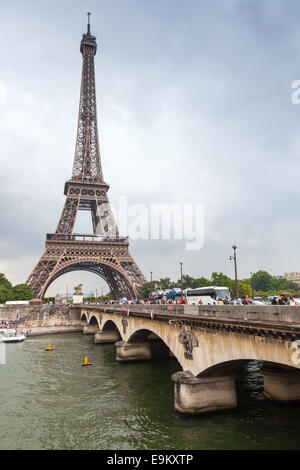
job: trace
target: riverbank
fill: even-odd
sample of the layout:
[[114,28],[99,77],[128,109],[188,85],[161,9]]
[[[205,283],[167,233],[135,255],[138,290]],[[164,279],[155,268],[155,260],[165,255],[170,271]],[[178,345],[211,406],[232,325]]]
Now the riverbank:
[[83,331],[83,326],[80,320],[78,309],[70,309],[69,307],[61,306],[44,305],[32,307],[30,306],[22,307],[18,307],[0,308],[0,320],[14,322],[20,332],[28,336],[46,335],[53,334],[70,333]]
[[72,333],[81,332],[83,331],[83,326],[79,325],[81,326],[34,326],[30,328],[25,327],[23,328],[18,329],[20,332],[26,335],[31,336],[49,335],[54,334]]

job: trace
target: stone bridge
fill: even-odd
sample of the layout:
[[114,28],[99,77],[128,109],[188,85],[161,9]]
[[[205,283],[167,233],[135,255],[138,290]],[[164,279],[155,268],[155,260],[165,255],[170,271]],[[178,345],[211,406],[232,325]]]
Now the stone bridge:
[[84,334],[95,334],[95,343],[114,343],[116,347],[116,360],[120,362],[147,360],[160,357],[175,357],[182,369],[173,375],[175,409],[181,413],[194,414],[234,408],[237,404],[235,381],[237,370],[243,361],[255,360],[263,362],[264,390],[266,398],[280,402],[300,401],[300,307],[288,306],[193,306],[167,305],[94,305],[81,305],[75,309],[84,326]]

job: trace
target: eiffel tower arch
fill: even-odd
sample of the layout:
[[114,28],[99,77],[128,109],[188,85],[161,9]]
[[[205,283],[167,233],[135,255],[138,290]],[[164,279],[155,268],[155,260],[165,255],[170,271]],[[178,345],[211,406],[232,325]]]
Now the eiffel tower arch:
[[[106,281],[115,299],[123,297],[131,298],[138,297],[137,288],[145,282],[145,278],[129,252],[129,244],[128,239],[119,235],[119,231],[112,212],[108,197],[109,185],[104,181],[101,164],[98,133],[95,78],[94,59],[97,49],[96,37],[91,34],[89,18],[86,34],[83,34],[80,49],[83,59],[79,111],[77,134],[72,177],[65,184],[64,192],[66,199],[55,233],[46,235],[46,247],[45,251],[26,282],[36,296],[42,298],[53,281],[64,274],[75,271],[87,271],[97,274]],[[78,210],[90,211],[93,229],[93,234],[81,234],[73,233]]]

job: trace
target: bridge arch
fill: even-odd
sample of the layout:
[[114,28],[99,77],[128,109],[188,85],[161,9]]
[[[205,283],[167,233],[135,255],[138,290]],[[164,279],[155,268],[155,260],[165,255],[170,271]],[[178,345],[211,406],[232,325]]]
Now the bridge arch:
[[[292,367],[299,371],[300,366],[300,362],[293,364],[294,356],[298,354],[300,360],[300,347],[298,353],[291,342],[285,341],[277,341],[272,337],[267,337],[261,338],[254,335],[228,333],[220,331],[213,335],[202,332],[194,331],[199,345],[193,349],[193,359],[190,370],[192,371],[195,377],[224,368],[233,367],[240,361],[258,361],[275,365],[279,367]],[[186,360],[183,370],[189,370]]]
[[151,348],[152,358],[155,359],[166,357],[170,358],[171,357],[175,358],[183,370],[183,364],[181,364],[180,359],[172,346],[170,346],[167,335],[162,334],[154,325],[147,325],[147,327],[141,328],[138,327],[132,331],[128,339],[128,343],[132,344],[137,343],[145,343],[149,342],[151,344]]
[[140,342],[146,341],[150,339],[153,340],[157,339],[158,340],[162,340],[158,335],[149,329],[145,328],[143,329],[139,329],[134,332],[130,337],[128,341],[129,342],[131,343]]
[[81,316],[80,321],[86,323],[88,323],[88,319],[86,314],[84,312]]
[[118,325],[117,324],[117,323],[110,319],[107,319],[103,324],[102,331],[117,330],[121,336],[120,330]]
[[95,315],[91,315],[91,316],[88,323],[90,325],[96,325],[101,326],[99,325],[99,321],[98,319]]
[[232,360],[218,363],[198,373],[197,378],[216,377],[224,375],[231,375],[238,374],[240,370],[248,364],[252,363],[257,365],[256,369],[261,368],[264,362],[256,360],[250,359],[235,359],[237,360]]
[[256,369],[260,369],[263,374],[264,370],[274,369],[289,373],[298,372],[300,370],[296,367],[290,367],[283,363],[273,362],[267,361],[260,359],[244,358],[246,359],[235,359],[228,361],[224,362],[220,362],[208,368],[201,372],[197,376],[198,378],[211,377],[216,377],[220,375],[237,374],[241,368],[248,364],[254,364]]

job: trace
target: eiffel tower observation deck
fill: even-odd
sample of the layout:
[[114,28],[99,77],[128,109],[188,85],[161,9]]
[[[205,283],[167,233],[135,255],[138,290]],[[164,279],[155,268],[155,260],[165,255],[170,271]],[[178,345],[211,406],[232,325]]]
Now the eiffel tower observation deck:
[[[95,73],[94,60],[97,50],[96,37],[91,34],[90,13],[88,13],[88,20],[87,31],[82,38],[80,48],[83,60],[77,134],[72,177],[65,184],[64,193],[66,197],[65,203],[58,223],[55,232],[46,235],[46,249],[36,266],[28,278],[26,282],[36,297],[43,298],[48,288],[53,281],[64,274],[74,271],[89,271],[99,275],[106,281],[115,299],[123,297],[134,298],[138,296],[137,290],[146,280],[129,252],[129,243],[127,237],[120,237],[118,228],[113,215],[107,194],[110,186],[104,181],[100,156],[97,116]],[[74,233],[75,222],[79,210],[90,211],[92,220],[93,234],[80,234]]]

